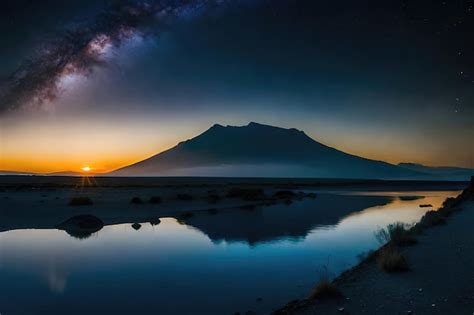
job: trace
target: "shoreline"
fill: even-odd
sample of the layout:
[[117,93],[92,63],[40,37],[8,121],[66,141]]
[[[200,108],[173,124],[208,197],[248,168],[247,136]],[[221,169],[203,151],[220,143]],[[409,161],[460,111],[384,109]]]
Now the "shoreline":
[[[316,299],[305,298],[300,300],[293,300],[281,308],[274,311],[272,315],[303,314],[339,314],[343,313],[352,314],[429,314],[438,313],[443,314],[443,310],[436,309],[436,303],[431,303],[429,310],[417,310],[407,307],[413,303],[414,296],[410,293],[401,299],[394,299],[390,304],[385,301],[375,301],[368,296],[364,298],[365,302],[357,303],[360,293],[367,295],[367,291],[384,290],[388,282],[411,282],[407,279],[414,275],[417,270],[404,273],[388,273],[381,270],[377,265],[377,257],[391,244],[389,242],[367,256],[359,263],[333,279],[331,283],[341,292],[340,296]],[[438,229],[444,228],[443,235],[454,235],[465,218],[459,218],[460,213],[474,218],[474,176],[468,187],[459,195],[455,198],[448,198],[439,210],[427,212],[423,218],[408,230],[415,234],[417,239],[423,239],[424,244],[415,244],[411,246],[401,246],[400,250],[409,256],[424,256],[429,261],[430,256],[433,252],[432,247],[426,247],[430,242],[425,239],[440,237]],[[447,256],[448,264],[455,269],[457,264],[454,257]],[[470,313],[474,311],[474,290],[469,298],[472,306]],[[392,304],[388,309],[383,311],[375,306],[378,305]],[[465,246],[471,250],[469,257],[474,255],[474,247]],[[462,226],[462,232],[469,233],[468,226]],[[474,285],[474,269],[471,275],[470,283]],[[419,293],[423,292],[423,288],[413,288]],[[461,283],[466,280],[462,278],[456,280]],[[450,310],[450,314],[457,314],[457,311]],[[390,294],[397,294],[396,288]],[[449,299],[442,300],[447,304]],[[399,305],[394,305],[395,300]],[[403,301],[405,305],[400,305]],[[372,309],[370,305],[375,305]],[[378,275],[373,276],[374,272]]]
[[392,189],[399,187],[406,189],[413,187],[417,189],[422,189],[426,188],[443,190],[447,187],[457,187],[461,190],[469,184],[469,180],[463,181],[437,180],[416,180],[402,179],[398,180],[388,179],[359,179],[315,178],[253,178],[243,177],[239,178],[235,177],[123,177],[79,176],[50,176],[16,175],[0,175],[0,189],[12,189],[19,190],[55,188],[74,188],[78,187],[91,188],[149,188],[172,187],[195,187],[218,186],[269,186],[282,187],[291,186],[296,188],[311,187],[317,188],[324,187],[338,187],[342,188],[353,187],[363,187],[361,188],[374,187],[380,188],[389,187]]
[[[385,191],[399,191],[411,196],[413,192],[425,190],[445,190],[460,191],[460,184],[456,182],[436,182],[424,187],[414,186],[411,182],[391,185],[392,181],[379,185],[364,181],[351,181],[352,185],[336,185],[340,181],[330,181],[333,185],[309,186],[277,180],[273,182],[246,179],[240,184],[236,182],[226,184],[228,179],[195,179],[189,182],[187,178],[155,178],[142,187],[138,187],[122,178],[117,182],[113,177],[106,183],[97,182],[102,185],[70,186],[69,184],[82,182],[80,178],[66,178],[40,177],[41,182],[23,183],[28,177],[15,178],[16,182],[10,179],[0,177],[0,198],[6,208],[1,212],[4,217],[0,225],[0,231],[29,228],[52,228],[75,216],[84,214],[93,215],[101,219],[105,225],[146,222],[161,217],[187,218],[192,214],[206,213],[213,214],[220,212],[271,206],[279,204],[290,204],[305,199],[317,199],[317,195],[335,194],[339,191],[349,191],[353,192],[366,191],[377,193]],[[72,206],[68,203],[75,198],[89,199],[90,204],[77,206]],[[237,196],[228,196],[231,191],[242,192]],[[390,197],[373,195],[373,199]],[[256,194],[255,196],[245,196],[246,192]],[[131,202],[135,197],[139,204]],[[166,186],[167,180],[174,180]],[[274,195],[279,192],[284,194],[280,196]],[[181,194],[189,199],[180,198]],[[102,184],[114,184],[106,187]],[[154,197],[157,202],[150,202]],[[161,186],[150,186],[157,183]],[[294,192],[287,195],[288,190]],[[347,213],[341,210],[337,213]]]

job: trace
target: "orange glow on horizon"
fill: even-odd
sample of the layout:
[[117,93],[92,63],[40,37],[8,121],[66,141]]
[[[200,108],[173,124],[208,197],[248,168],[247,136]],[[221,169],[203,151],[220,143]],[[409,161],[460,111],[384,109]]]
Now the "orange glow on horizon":
[[[17,152],[13,152],[7,156],[2,156],[0,162],[0,170],[5,171],[27,172],[43,174],[65,172],[77,172],[85,174],[96,174],[107,173],[122,167],[138,162],[166,149],[166,148],[155,150],[151,149],[122,152],[119,148],[102,148],[93,151],[85,152],[78,152],[67,154],[61,154],[55,150],[51,151],[44,150],[40,155],[32,156],[21,149]],[[90,164],[84,165],[84,160],[90,161]]]
[[[206,122],[177,128],[166,121],[156,122],[155,117],[150,116],[150,120],[126,119],[96,117],[89,119],[81,119],[50,117],[23,118],[21,121],[8,119],[0,120],[0,170],[37,173],[42,174],[65,172],[73,172],[87,174],[103,174],[140,161],[150,157],[174,146],[181,141],[191,138],[206,130],[210,123]],[[455,150],[450,147],[440,151],[438,146],[428,141],[420,143],[411,138],[387,135],[375,137],[368,131],[341,135],[341,130],[328,127],[311,132],[311,126],[302,125],[300,128],[317,141],[343,151],[367,158],[386,161],[390,163],[411,162],[434,166],[438,165],[471,166],[473,161],[466,150]],[[459,147],[461,142],[453,142],[452,147]],[[236,122],[232,125],[243,125],[243,123]],[[217,117],[210,121],[221,121]],[[277,126],[278,123],[267,122]],[[89,136],[83,137],[86,131]]]
[[43,174],[63,172],[77,172],[85,174],[96,174],[107,173],[117,169],[137,162],[149,157],[154,154],[143,155],[137,155],[120,157],[105,155],[100,158],[98,157],[92,160],[94,167],[86,166],[78,160],[84,160],[80,157],[69,158],[66,160],[59,157],[52,157],[48,158],[47,156],[30,160],[22,157],[18,157],[14,159],[2,160],[0,164],[0,170],[5,171],[27,172]]
[[[98,118],[78,121],[66,119],[60,121],[55,118],[41,117],[34,120],[25,120],[20,123],[5,119],[2,122],[0,141],[0,170],[43,174],[69,172],[88,174],[98,174],[107,173],[122,167],[135,163],[152,156],[175,145],[180,139],[189,137],[185,134],[169,134],[165,125],[157,127],[151,124],[138,123],[136,124],[102,120]],[[85,130],[90,136],[84,137]],[[188,133],[194,134],[195,130]]]

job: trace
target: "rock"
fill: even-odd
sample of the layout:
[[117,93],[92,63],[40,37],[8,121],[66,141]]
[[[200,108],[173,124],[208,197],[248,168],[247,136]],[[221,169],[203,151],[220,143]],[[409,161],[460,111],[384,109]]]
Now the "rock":
[[56,226],[58,229],[63,230],[71,236],[80,239],[84,239],[90,237],[92,234],[97,232],[103,228],[104,224],[102,220],[94,216],[90,215],[79,215],[71,218],[67,220]]
[[337,310],[342,313],[346,310],[342,307],[341,307]]
[[435,305],[434,303],[430,306],[435,307],[436,307],[436,303]]
[[430,204],[420,204],[419,207],[422,208],[429,208],[427,207],[431,208],[434,207]]
[[161,220],[158,218],[151,218],[150,220],[150,224],[153,226],[155,226],[161,223]]
[[407,314],[413,314],[413,311],[409,310],[408,309]]
[[132,228],[136,230],[139,230],[141,228],[141,224],[137,223],[133,223],[135,224],[132,224]]

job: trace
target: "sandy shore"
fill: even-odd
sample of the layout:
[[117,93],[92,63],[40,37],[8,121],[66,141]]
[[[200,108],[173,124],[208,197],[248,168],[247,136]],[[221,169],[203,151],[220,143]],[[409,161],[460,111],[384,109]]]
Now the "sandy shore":
[[415,246],[402,247],[401,251],[409,261],[410,271],[403,273],[388,273],[380,269],[375,259],[369,259],[334,280],[336,286],[342,294],[340,298],[308,301],[310,300],[293,301],[274,314],[430,314],[474,314],[474,239],[472,235],[472,224],[474,220],[474,200],[472,194],[474,190],[474,183],[471,183],[472,190],[470,198],[464,198],[458,207],[463,211],[457,211],[449,217],[447,224],[425,229],[417,238],[418,242]]

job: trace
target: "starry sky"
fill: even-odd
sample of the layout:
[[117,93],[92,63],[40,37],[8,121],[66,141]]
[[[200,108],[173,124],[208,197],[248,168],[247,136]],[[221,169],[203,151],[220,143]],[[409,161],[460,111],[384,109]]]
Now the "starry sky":
[[5,0],[0,5],[0,92],[1,152],[0,169],[42,172],[76,171],[87,165],[97,172],[105,172],[150,156],[198,134],[214,124],[244,125],[251,121],[301,129],[318,141],[353,154],[394,163],[412,162],[434,165],[474,167],[474,14],[474,0],[430,1],[426,0],[382,1],[251,0],[161,0],[151,1],[41,0]]

